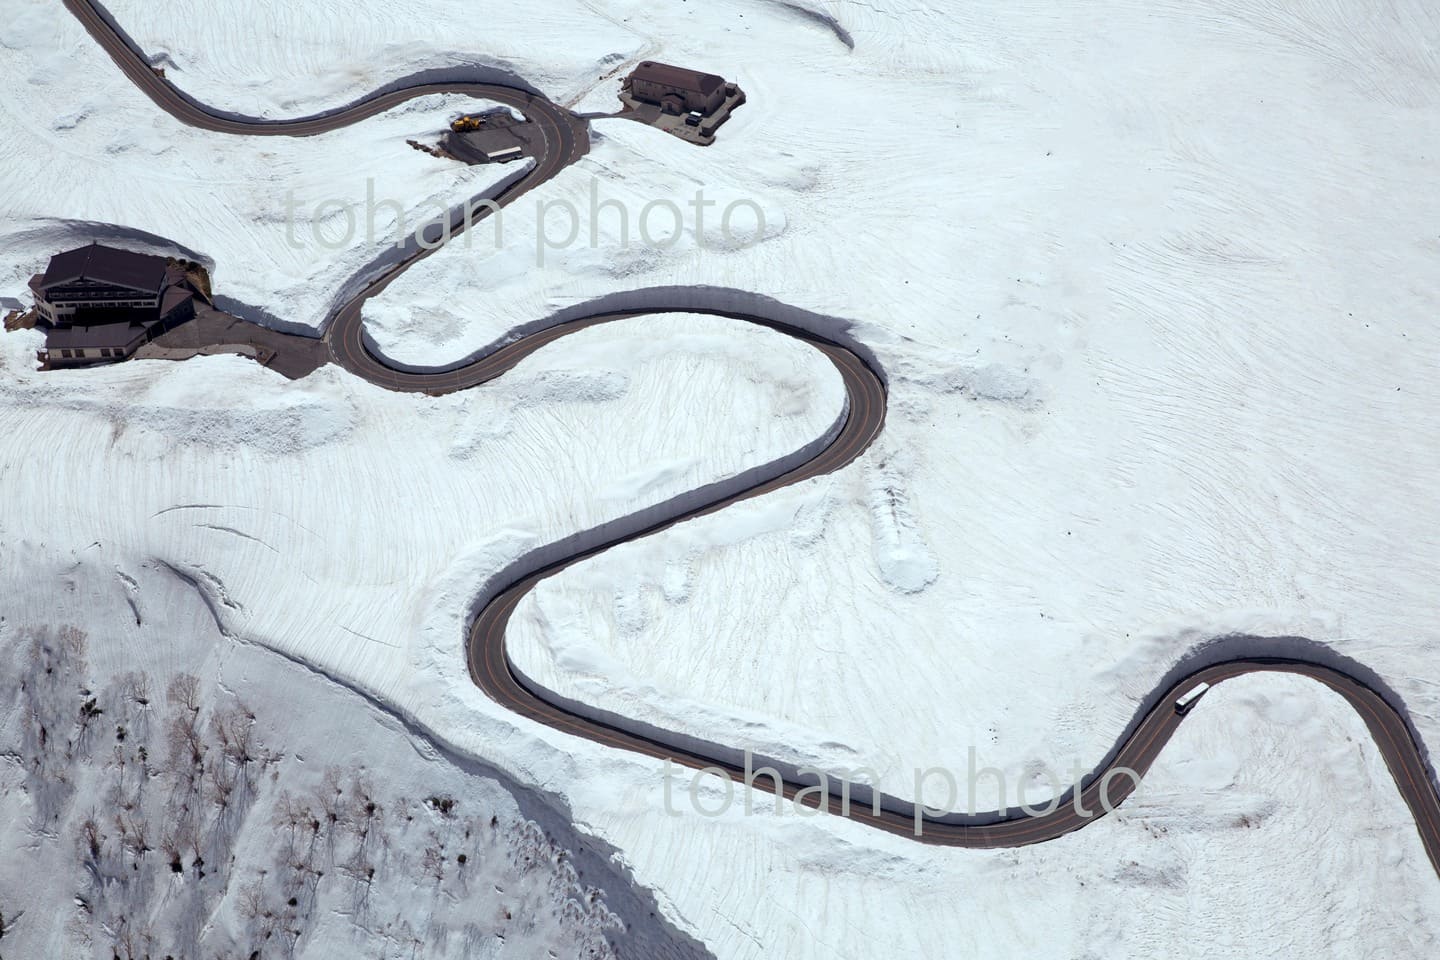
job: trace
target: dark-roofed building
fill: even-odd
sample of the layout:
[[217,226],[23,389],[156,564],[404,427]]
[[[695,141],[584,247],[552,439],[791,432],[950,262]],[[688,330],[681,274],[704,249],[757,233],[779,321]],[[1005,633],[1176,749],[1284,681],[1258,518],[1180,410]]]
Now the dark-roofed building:
[[50,367],[82,365],[99,361],[127,359],[142,345],[164,330],[164,325],[157,321],[141,323],[114,323],[93,325],[58,327],[47,331],[46,344],[47,359]]
[[691,111],[708,114],[719,108],[727,96],[727,84],[723,77],[649,60],[640,62],[627,80],[630,93],[635,99],[659,105],[666,112],[674,114]]
[[47,349],[41,360],[51,367],[72,366],[128,358],[141,345],[163,331],[194,316],[194,292],[188,282],[184,263],[95,243],[53,256],[44,274],[33,277],[30,282],[41,326],[47,330]]

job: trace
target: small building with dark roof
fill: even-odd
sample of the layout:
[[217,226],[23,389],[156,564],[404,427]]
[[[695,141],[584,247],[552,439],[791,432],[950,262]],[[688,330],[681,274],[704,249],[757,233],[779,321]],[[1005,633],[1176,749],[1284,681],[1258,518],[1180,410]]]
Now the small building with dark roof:
[[635,99],[658,105],[667,113],[676,114],[687,112],[712,113],[720,107],[727,95],[727,83],[721,76],[648,60],[639,63],[627,80],[628,89]]
[[45,272],[32,278],[29,285],[35,296],[39,325],[47,331],[47,347],[40,359],[50,367],[71,366],[128,358],[141,345],[163,331],[194,316],[194,295],[183,262],[94,243],[53,256]]

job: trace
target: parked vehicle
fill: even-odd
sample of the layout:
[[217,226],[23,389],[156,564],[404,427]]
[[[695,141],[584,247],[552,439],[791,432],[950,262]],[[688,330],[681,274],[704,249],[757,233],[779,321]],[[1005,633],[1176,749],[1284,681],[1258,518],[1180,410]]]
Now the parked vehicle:
[[1205,682],[1201,682],[1180,697],[1175,702],[1175,709],[1178,714],[1184,714],[1193,706],[1196,701],[1208,691],[1210,684]]
[[505,148],[485,153],[486,159],[490,162],[503,163],[518,159],[523,155],[522,147],[516,146]]
[[451,122],[451,130],[458,133],[471,132],[477,131],[485,127],[489,118],[484,114],[467,114],[459,117]]

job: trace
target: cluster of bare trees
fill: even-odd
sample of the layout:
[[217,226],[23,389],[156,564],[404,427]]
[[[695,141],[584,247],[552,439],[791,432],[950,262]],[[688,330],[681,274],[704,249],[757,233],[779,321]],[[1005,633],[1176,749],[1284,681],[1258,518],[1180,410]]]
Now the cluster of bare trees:
[[[158,718],[150,676],[138,671],[121,674],[99,690],[93,679],[86,633],[73,627],[25,629],[19,633],[9,694],[18,698],[18,724],[7,733],[17,738],[26,773],[25,788],[35,804],[31,831],[42,837],[70,835],[80,868],[75,900],[95,935],[114,946],[107,955],[129,960],[156,954],[151,929],[163,884],[171,877],[205,887],[178,899],[177,910],[199,912],[211,909],[224,897],[233,845],[255,796],[261,772],[280,758],[254,741],[255,715],[233,698],[212,708],[197,676],[175,674],[165,686],[163,721]],[[200,930],[198,922],[167,922],[167,947],[188,956],[184,941],[172,942],[177,931]],[[152,748],[153,728],[162,722],[164,742],[158,755]],[[220,875],[207,883],[207,862],[218,864]],[[83,785],[80,811],[72,811]]]
[[327,889],[343,882],[350,890],[350,907],[360,919],[368,901],[385,845],[386,806],[380,802],[368,778],[362,775],[348,776],[337,767],[328,767],[320,783],[300,793],[283,786],[272,807],[270,824],[275,833],[275,860],[270,868],[262,869],[241,891],[240,913],[251,925],[253,935],[260,941],[280,940],[290,952],[304,935],[325,885]]
[[[188,953],[199,947],[200,917],[208,914],[225,897],[234,846],[255,796],[260,769],[280,758],[257,746],[253,737],[254,715],[239,701],[208,709],[199,679],[189,674],[174,675],[165,687],[162,756],[157,764],[150,755],[153,704],[149,677],[141,673],[124,675],[97,697],[96,709],[110,711],[116,719],[115,736],[103,786],[103,814],[92,810],[79,827],[79,849],[87,880],[78,897],[96,929],[114,941],[114,955],[124,960],[151,956],[157,941],[151,930],[164,928],[164,952]],[[176,917],[156,916],[166,891],[174,895]]]
[[25,787],[34,802],[42,829],[52,829],[67,808],[74,792],[73,765],[92,746],[87,734],[102,714],[89,690],[88,640],[84,632],[69,626],[56,631],[45,628],[20,632],[16,651],[23,660],[15,674],[18,680],[19,708],[22,715],[20,752],[26,771]]
[[[82,630],[24,630],[13,671],[0,671],[0,706],[13,699],[21,709],[0,713],[0,735],[17,741],[33,806],[32,836],[53,850],[59,872],[71,861],[77,915],[64,922],[106,960],[203,956],[246,958],[298,957],[323,917],[346,916],[360,942],[410,943],[421,954],[453,937],[477,946],[499,938],[541,943],[546,923],[572,926],[581,956],[610,956],[604,931],[613,921],[597,891],[583,888],[562,849],[530,821],[469,812],[463,799],[418,788],[407,796],[394,783],[333,765],[317,775],[261,742],[255,713],[231,693],[186,672],[158,678],[133,670],[96,685]],[[239,924],[214,923],[228,912]]]

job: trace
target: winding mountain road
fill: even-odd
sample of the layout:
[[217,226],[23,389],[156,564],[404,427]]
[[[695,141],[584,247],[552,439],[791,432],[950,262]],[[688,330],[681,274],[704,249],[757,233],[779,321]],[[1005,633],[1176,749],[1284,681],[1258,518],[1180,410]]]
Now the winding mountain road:
[[[361,293],[338,308],[324,333],[334,360],[359,377],[397,391],[446,392],[470,388],[499,376],[533,352],[577,330],[643,313],[708,313],[764,325],[803,340],[825,355],[839,371],[848,395],[847,417],[835,438],[805,463],[739,492],[694,507],[678,508],[666,517],[610,539],[597,535],[559,560],[523,575],[488,599],[471,626],[467,650],[471,677],[487,694],[519,715],[584,739],[694,768],[720,768],[739,781],[744,775],[732,746],[668,742],[664,731],[645,732],[635,724],[577,713],[528,681],[508,658],[505,641],[506,625],[519,600],[541,580],[617,544],[804,480],[838,470],[856,460],[882,431],[886,412],[885,382],[853,349],[772,317],[686,303],[647,306],[643,311],[601,312],[559,323],[506,345],[459,368],[417,372],[396,369],[368,348],[363,332],[362,305],[430,251],[421,248],[375,275]],[[1339,693],[1363,718],[1411,812],[1432,866],[1440,874],[1440,799],[1431,770],[1400,702],[1341,663],[1259,653],[1229,657],[1173,679],[1146,699],[1148,707],[1133,720],[1122,740],[1083,782],[1078,800],[1068,792],[1052,813],[1030,813],[1021,809],[924,818],[922,835],[916,836],[913,805],[894,797],[882,797],[879,812],[866,803],[851,802],[842,814],[867,825],[926,843],[967,847],[1008,847],[1054,839],[1081,828],[1102,813],[1101,791],[1110,780],[1109,804],[1120,803],[1134,788],[1129,778],[1109,775],[1126,769],[1145,774],[1185,717],[1175,709],[1175,699],[1200,682],[1213,684],[1254,672],[1284,672],[1311,678]],[[152,70],[142,54],[92,0],[62,0],[131,81],[165,111],[190,126],[229,135],[303,137],[348,126],[413,98],[434,94],[466,94],[512,105],[540,126],[544,143],[533,168],[494,198],[502,205],[546,182],[588,151],[587,123],[535,93],[503,85],[465,82],[422,84],[380,93],[347,107],[306,118],[280,121],[234,117],[197,103]],[[791,799],[814,783],[799,776],[785,781],[780,792]],[[471,222],[459,215],[450,223],[452,237],[484,217],[483,208]],[[826,808],[841,816],[839,797],[831,793]],[[822,801],[813,789],[805,797],[813,805]],[[1264,638],[1254,638],[1257,652],[1266,649]]]

